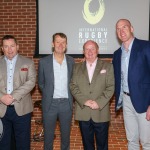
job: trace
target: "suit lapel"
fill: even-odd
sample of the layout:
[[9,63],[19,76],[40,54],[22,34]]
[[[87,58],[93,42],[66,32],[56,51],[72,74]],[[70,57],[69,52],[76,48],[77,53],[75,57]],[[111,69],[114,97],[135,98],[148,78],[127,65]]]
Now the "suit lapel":
[[20,75],[20,71],[23,63],[23,60],[19,54],[18,54],[15,66],[14,70],[13,81],[13,89],[16,89],[16,83],[20,81],[18,80]]
[[136,38],[133,42],[133,44],[131,50],[130,58],[129,63],[129,73],[131,69],[132,71],[132,67],[134,64],[135,60],[136,60],[139,47],[136,41],[138,40]]
[[47,59],[47,67],[45,68],[49,68],[49,74],[50,78],[54,85],[54,75],[53,62],[53,54],[51,55],[49,55],[49,59]]
[[65,54],[67,64],[67,68],[68,72],[67,70],[68,74],[67,72],[68,78],[68,83],[69,83],[71,76],[70,78],[71,72],[71,66],[72,68],[71,63],[68,56],[66,55]]
[[1,72],[3,72],[3,76],[5,85],[7,85],[7,67],[6,62],[4,58],[4,56],[2,62],[2,67],[3,71]]
[[84,75],[88,81],[89,83],[90,81],[89,80],[87,68],[86,66],[86,62],[83,62],[82,65],[82,70]]
[[23,60],[19,54],[18,54],[15,66],[14,73],[13,77],[14,83],[17,82],[18,82],[18,78],[19,72],[21,69],[21,67],[25,67],[22,65],[24,64]]
[[[118,66],[115,67],[119,69],[119,75],[121,75],[121,56],[122,56],[122,51],[121,48],[120,49],[118,53],[118,56],[116,60],[117,62],[114,63],[118,64]],[[118,62],[118,63],[117,63]]]

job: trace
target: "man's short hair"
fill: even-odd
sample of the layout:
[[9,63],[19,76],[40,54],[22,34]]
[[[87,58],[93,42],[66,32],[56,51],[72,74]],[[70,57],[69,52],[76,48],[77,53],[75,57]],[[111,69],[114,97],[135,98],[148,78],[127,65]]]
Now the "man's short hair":
[[3,41],[5,40],[14,39],[15,43],[18,44],[17,39],[12,35],[5,35],[2,39],[1,43],[3,46]]
[[54,42],[55,41],[55,37],[58,36],[62,37],[60,38],[65,38],[67,43],[67,36],[63,33],[59,32],[61,33],[55,33],[53,36],[52,42],[53,41]]

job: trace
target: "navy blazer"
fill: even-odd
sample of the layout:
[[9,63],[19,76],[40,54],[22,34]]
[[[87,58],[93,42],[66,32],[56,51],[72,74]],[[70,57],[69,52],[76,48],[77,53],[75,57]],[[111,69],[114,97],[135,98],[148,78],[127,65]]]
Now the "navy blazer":
[[[54,88],[54,79],[53,62],[53,54],[52,54],[40,59],[39,63],[38,74],[38,83],[40,88],[42,92],[42,109],[44,113],[49,111],[50,106],[53,98]],[[73,99],[70,90],[69,85],[72,75],[73,70],[74,60],[73,58],[67,55],[65,55],[66,57],[68,72],[68,92],[70,107],[72,110]]]
[[[132,45],[130,57],[129,61],[128,74],[128,82],[130,97],[133,105],[137,113],[142,113],[146,112],[148,107],[150,104],[150,41],[146,41],[137,39],[135,38]],[[121,57],[122,51],[120,47],[119,49],[114,52],[113,59],[114,70],[115,78],[115,96],[116,101],[115,108],[117,108],[119,98],[121,90]]]

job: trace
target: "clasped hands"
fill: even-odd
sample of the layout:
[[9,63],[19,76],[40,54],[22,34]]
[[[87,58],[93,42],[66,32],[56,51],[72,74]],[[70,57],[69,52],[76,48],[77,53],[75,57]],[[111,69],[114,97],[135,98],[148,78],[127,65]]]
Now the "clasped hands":
[[8,94],[6,94],[2,96],[1,99],[0,99],[3,104],[7,105],[11,105],[14,101],[15,100],[12,95]]
[[96,101],[91,100],[87,100],[84,105],[89,107],[94,110],[97,109],[99,109],[99,106]]

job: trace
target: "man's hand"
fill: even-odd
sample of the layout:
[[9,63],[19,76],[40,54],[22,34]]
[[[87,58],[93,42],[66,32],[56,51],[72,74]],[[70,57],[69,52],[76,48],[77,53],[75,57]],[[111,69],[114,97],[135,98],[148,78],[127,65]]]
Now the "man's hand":
[[147,121],[150,121],[150,106],[149,106],[146,113],[146,117]]
[[96,101],[92,101],[92,105],[89,107],[92,109],[99,109],[99,106]]
[[13,95],[7,94],[1,97],[3,98],[0,99],[3,104],[8,105],[12,104],[14,100],[12,96]]
[[92,100],[88,100],[83,104],[86,106],[90,107],[92,103]]
[[87,100],[84,105],[89,107],[94,110],[97,109],[99,109],[99,107],[96,101],[91,100]]

